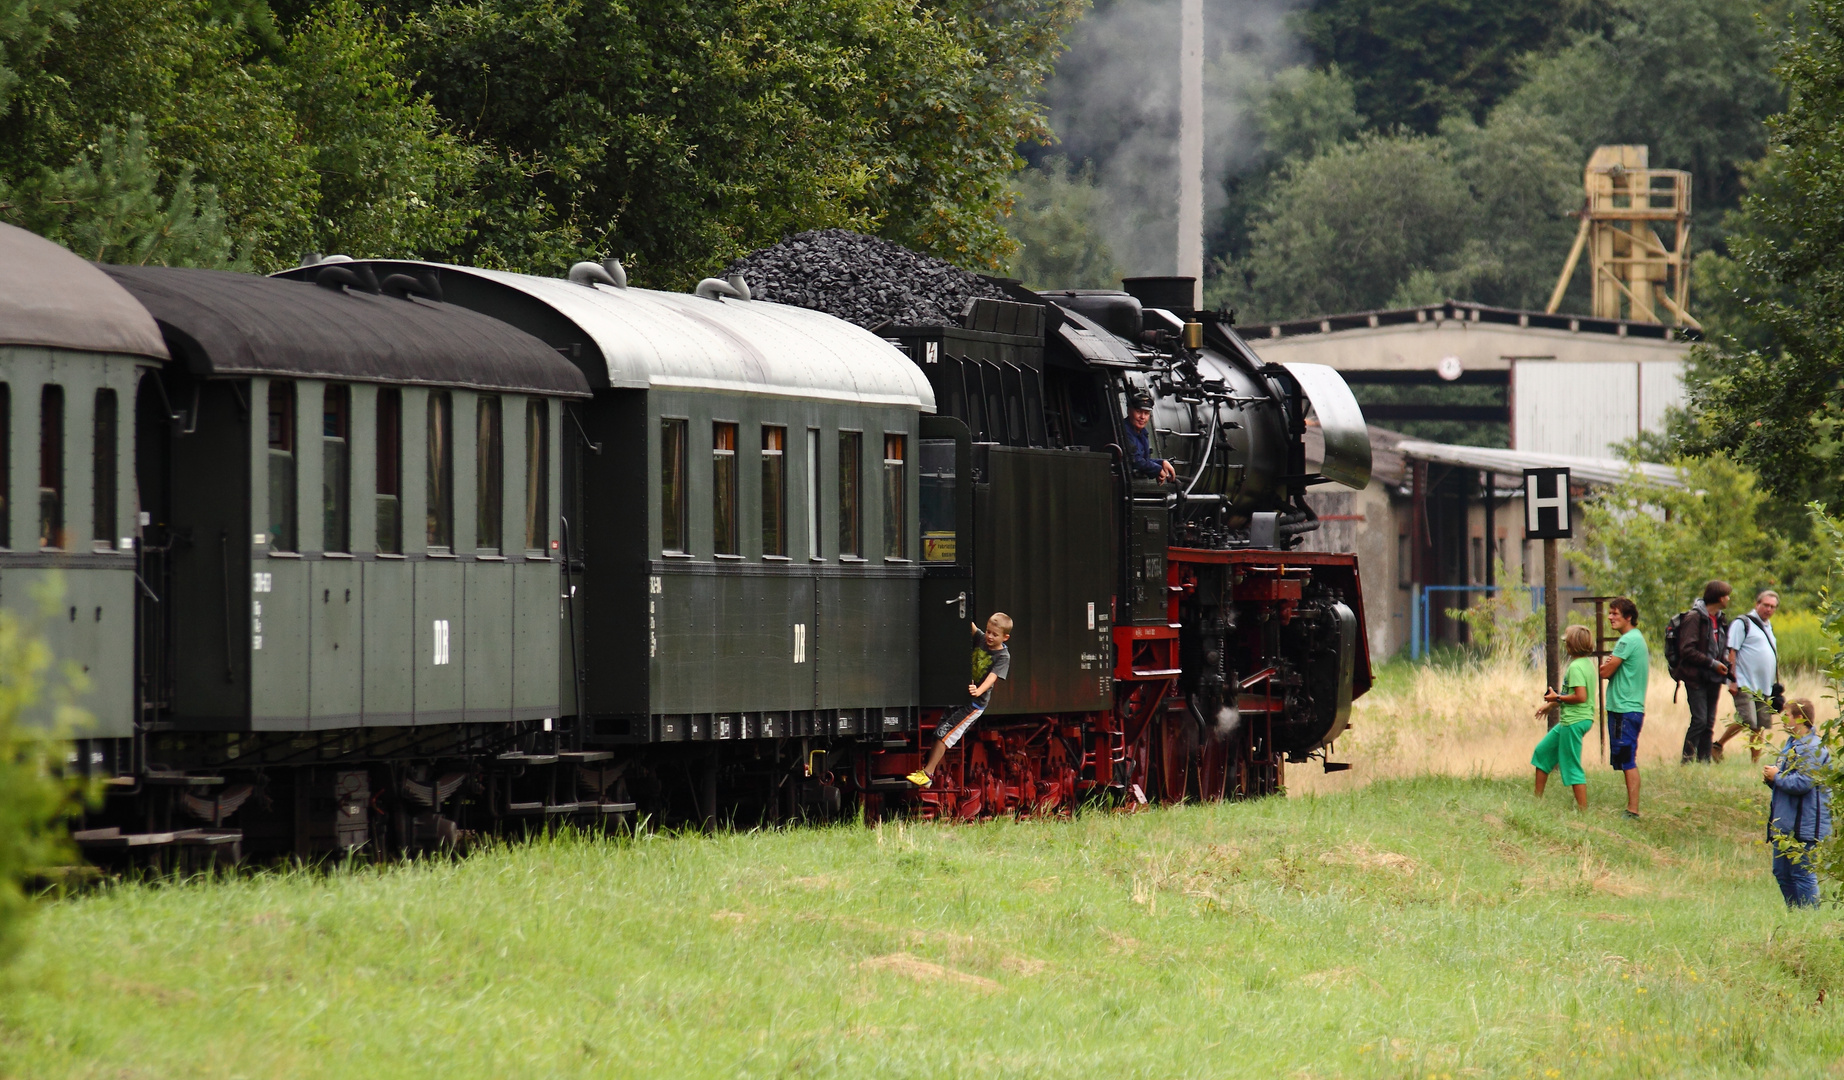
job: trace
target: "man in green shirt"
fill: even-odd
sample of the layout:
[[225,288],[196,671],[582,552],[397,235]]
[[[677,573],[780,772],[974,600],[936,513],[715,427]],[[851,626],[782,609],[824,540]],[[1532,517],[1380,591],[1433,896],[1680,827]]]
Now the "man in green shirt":
[[1606,718],[1611,765],[1624,773],[1627,796],[1626,817],[1638,818],[1640,782],[1637,764],[1637,743],[1642,725],[1649,669],[1649,651],[1643,634],[1637,629],[1638,615],[1636,605],[1627,597],[1618,597],[1609,603],[1608,618],[1611,626],[1620,636],[1611,654],[1601,662],[1600,675],[1606,681]]

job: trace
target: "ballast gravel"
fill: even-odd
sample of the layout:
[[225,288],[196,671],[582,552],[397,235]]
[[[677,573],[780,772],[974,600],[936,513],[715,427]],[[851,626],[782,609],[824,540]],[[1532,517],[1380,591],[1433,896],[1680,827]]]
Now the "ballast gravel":
[[723,276],[741,273],[755,298],[818,310],[871,329],[887,324],[924,326],[957,325],[969,301],[975,298],[1008,299],[1003,289],[979,276],[889,241],[837,228],[800,233],[746,256],[726,268]]

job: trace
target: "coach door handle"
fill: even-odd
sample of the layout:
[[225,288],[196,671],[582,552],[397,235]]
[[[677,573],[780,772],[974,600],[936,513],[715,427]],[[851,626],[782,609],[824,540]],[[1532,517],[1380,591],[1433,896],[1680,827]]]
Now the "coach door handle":
[[963,590],[956,597],[948,599],[944,603],[951,605],[958,603],[959,607],[958,612],[958,617],[962,619],[967,618],[967,593]]

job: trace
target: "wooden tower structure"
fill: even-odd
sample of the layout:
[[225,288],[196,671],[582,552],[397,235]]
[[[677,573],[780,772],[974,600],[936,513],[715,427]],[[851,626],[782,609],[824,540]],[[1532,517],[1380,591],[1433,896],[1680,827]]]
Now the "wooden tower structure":
[[[1614,145],[1597,147],[1584,170],[1584,207],[1579,213],[1581,226],[1546,310],[1556,312],[1585,250],[1588,255],[1594,317],[1702,328],[1688,312],[1691,175],[1688,171],[1649,168],[1646,145]],[[1659,227],[1667,233],[1669,242],[1659,239]]]

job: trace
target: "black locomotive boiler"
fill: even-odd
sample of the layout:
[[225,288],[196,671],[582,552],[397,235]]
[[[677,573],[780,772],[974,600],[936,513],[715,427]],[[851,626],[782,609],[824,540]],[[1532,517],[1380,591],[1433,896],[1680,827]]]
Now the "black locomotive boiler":
[[[1313,521],[1302,493],[1315,482],[1364,483],[1369,447],[1351,394],[1329,369],[1265,365],[1218,319],[1188,309],[1189,282],[1140,281],[1121,293],[1025,293],[973,303],[958,326],[861,328],[814,311],[749,298],[746,282],[708,280],[692,295],[628,288],[618,265],[577,264],[567,281],[408,261],[344,259],[261,280],[238,274],[77,266],[130,295],[159,322],[117,361],[137,396],[121,490],[135,509],[108,556],[134,573],[135,642],[127,668],[91,677],[127,703],[118,722],[80,744],[79,761],[105,776],[112,794],[81,837],[92,850],[410,850],[517,823],[808,819],[851,812],[963,816],[1066,807],[1084,799],[1213,798],[1278,790],[1284,763],[1323,753],[1370,680],[1355,557],[1293,550]],[[1015,617],[1013,676],[936,787],[917,793],[902,778],[928,749],[935,720],[966,693],[966,623],[995,609]],[[1125,405],[1137,391],[1155,395],[1158,452],[1179,466],[1176,484],[1134,479],[1123,460]],[[8,257],[75,260],[17,232],[0,233]],[[1313,417],[1325,435],[1326,461],[1309,474],[1301,437]],[[29,557],[84,568],[69,549],[42,542]],[[11,452],[53,469],[37,438]],[[36,375],[3,351],[8,385]]]

